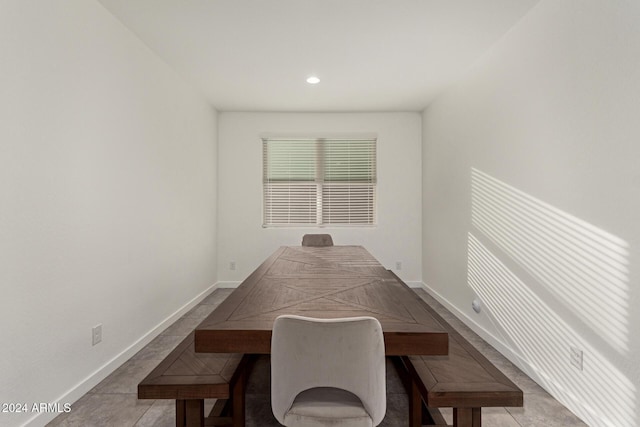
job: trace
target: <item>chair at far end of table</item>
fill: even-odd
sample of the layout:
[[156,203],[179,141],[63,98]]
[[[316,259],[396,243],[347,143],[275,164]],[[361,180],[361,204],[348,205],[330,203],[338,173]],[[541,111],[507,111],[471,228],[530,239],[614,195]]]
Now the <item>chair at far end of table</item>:
[[304,234],[302,241],[302,246],[311,247],[322,247],[333,246],[333,242],[332,238],[330,234]]

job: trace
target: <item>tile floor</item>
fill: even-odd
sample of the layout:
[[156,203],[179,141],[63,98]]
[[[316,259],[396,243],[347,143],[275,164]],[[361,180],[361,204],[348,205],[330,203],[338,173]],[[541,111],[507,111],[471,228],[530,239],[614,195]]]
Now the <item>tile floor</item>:
[[[74,426],[83,427],[100,426],[135,427],[150,426],[159,427],[175,425],[175,402],[168,400],[137,400],[137,384],[192,330],[218,305],[231,293],[232,289],[218,289],[171,326],[99,384],[72,405],[72,411],[61,415],[47,425],[53,427]],[[453,326],[524,391],[524,408],[487,408],[483,410],[483,427],[516,427],[520,426],[569,427],[586,425],[493,348],[479,337],[425,292],[418,289],[419,295],[426,300]],[[250,377],[247,392],[246,427],[275,427],[280,426],[271,414],[269,395],[269,363],[267,357],[262,357],[257,362]],[[407,397],[392,365],[387,366],[388,401],[387,414],[380,427],[398,427],[407,425],[408,407]],[[451,410],[442,412],[448,423],[452,423]]]

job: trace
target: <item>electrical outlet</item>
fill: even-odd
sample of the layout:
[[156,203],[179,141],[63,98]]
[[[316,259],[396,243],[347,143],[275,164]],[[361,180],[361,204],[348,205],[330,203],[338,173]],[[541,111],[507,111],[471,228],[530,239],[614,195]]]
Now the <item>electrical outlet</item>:
[[102,324],[99,324],[92,328],[92,345],[94,346],[101,342],[102,340]]
[[480,313],[482,309],[482,304],[480,299],[479,298],[475,298],[472,302],[472,306],[473,310],[477,313]]
[[575,367],[581,371],[583,370],[583,351],[575,347],[570,347],[570,363]]
[[230,261],[229,264],[229,269],[232,270],[236,270],[236,261]]
[[400,261],[396,261],[395,265],[395,269],[397,270],[401,270],[402,268],[402,262]]

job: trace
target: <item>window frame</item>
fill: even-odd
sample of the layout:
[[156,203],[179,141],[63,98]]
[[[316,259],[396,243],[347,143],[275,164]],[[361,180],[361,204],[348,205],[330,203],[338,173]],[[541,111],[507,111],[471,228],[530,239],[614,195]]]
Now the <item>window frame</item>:
[[[263,168],[262,228],[324,228],[333,227],[372,228],[377,226],[377,215],[378,211],[377,202],[377,136],[355,137],[336,136],[332,137],[284,137],[270,136],[261,138],[262,148],[262,164]],[[268,195],[276,181],[269,179],[269,172],[268,146],[270,142],[280,143],[284,142],[314,144],[314,178],[310,180],[282,180],[283,186],[295,187],[291,183],[308,183],[315,185],[315,222],[274,222],[268,211]],[[368,148],[347,148],[347,152],[365,153],[368,158],[368,168],[364,167],[366,179],[362,181],[351,179],[340,181],[328,180],[326,169],[329,162],[325,151],[329,144],[353,143],[361,144],[365,147],[369,144]],[[330,187],[338,188],[342,184],[350,195],[343,197],[344,201],[336,210],[332,212],[334,216],[344,216],[346,209],[348,218],[346,222],[328,222],[327,205],[326,198]],[[360,207],[366,207],[366,214],[359,217],[350,213],[351,206],[359,207],[354,201],[359,197],[367,201],[360,203]],[[354,188],[363,192],[364,196],[351,196],[350,191]],[[290,217],[292,209],[290,205],[287,210]]]

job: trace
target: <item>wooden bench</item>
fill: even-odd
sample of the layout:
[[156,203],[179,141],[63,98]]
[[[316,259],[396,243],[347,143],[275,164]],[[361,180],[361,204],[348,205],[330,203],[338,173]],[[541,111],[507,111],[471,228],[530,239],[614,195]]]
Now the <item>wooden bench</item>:
[[481,407],[510,407],[523,406],[523,394],[521,390],[425,302],[433,317],[445,328],[449,335],[449,354],[445,356],[401,356],[392,358],[409,395],[410,427],[418,427],[424,424],[431,425],[446,425],[444,419],[437,408],[449,407],[453,408],[453,425],[457,427],[481,427]]
[[[245,386],[253,361],[253,356],[231,353],[194,353],[194,332],[192,332],[138,385],[138,399],[176,399],[176,427],[227,426],[239,427],[244,426]],[[218,399],[208,417],[204,417],[204,399]]]

